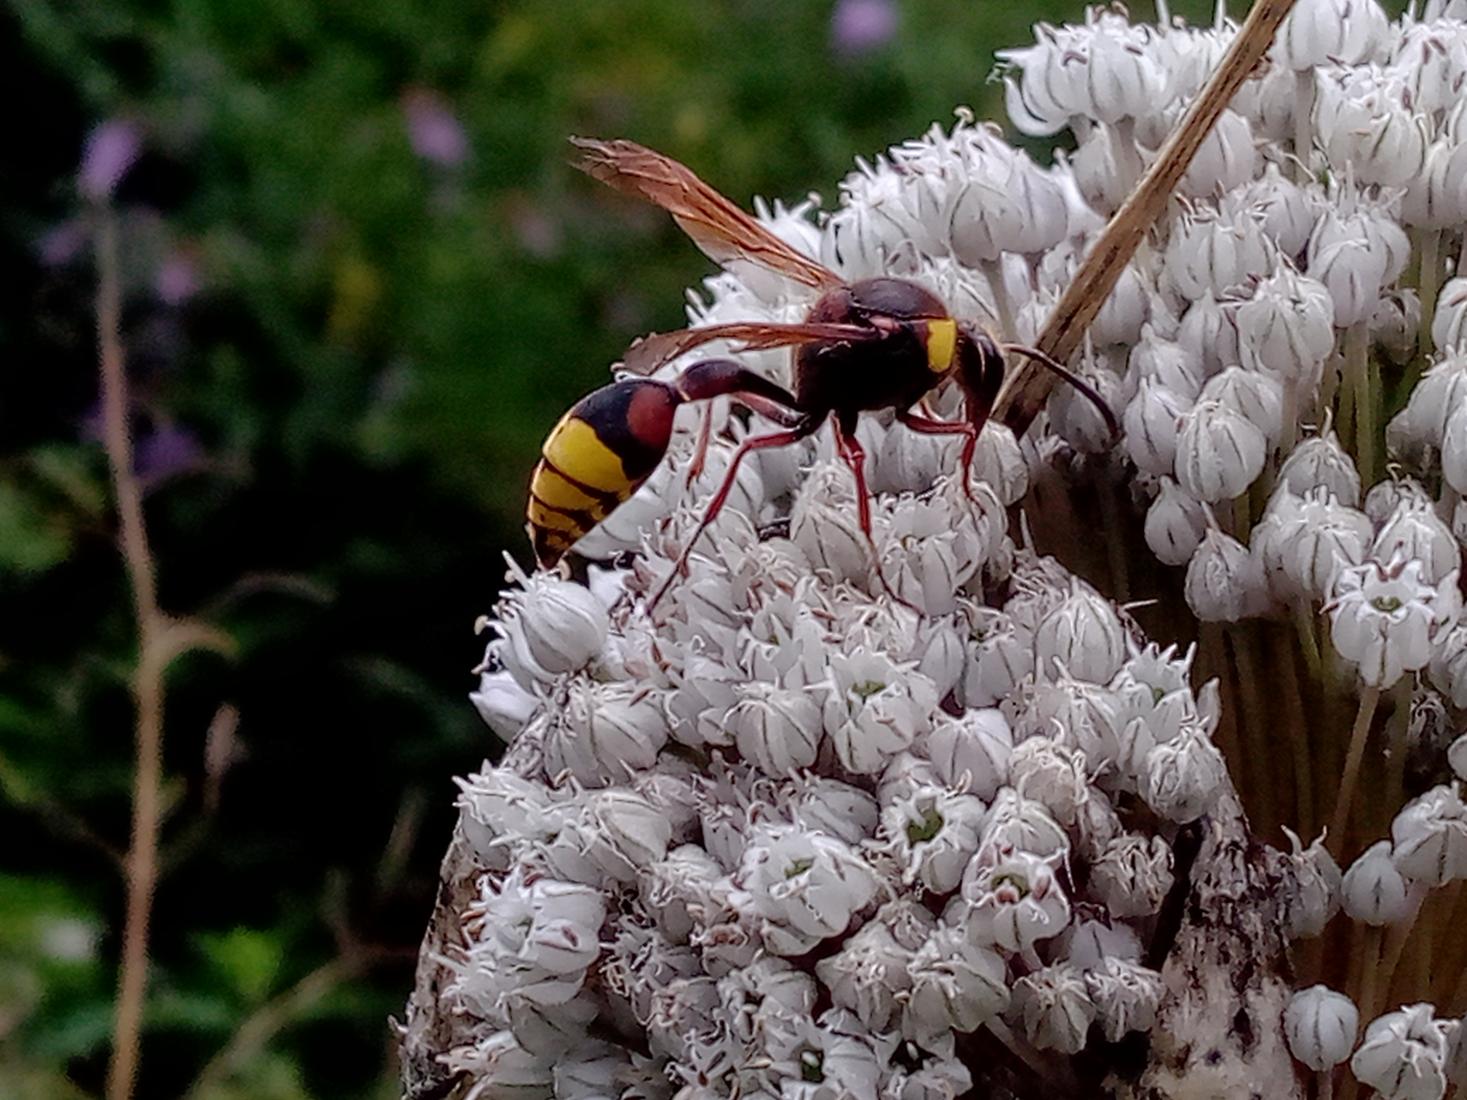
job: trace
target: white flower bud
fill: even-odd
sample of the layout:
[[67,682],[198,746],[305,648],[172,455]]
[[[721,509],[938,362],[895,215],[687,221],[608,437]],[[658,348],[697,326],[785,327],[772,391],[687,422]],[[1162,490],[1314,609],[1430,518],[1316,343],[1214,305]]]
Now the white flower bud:
[[1057,822],[1066,825],[1075,824],[1090,792],[1083,753],[1046,738],[1036,737],[1022,742],[1015,747],[1009,758],[1009,782],[1020,796],[1039,802]]
[[911,989],[902,1014],[902,1033],[925,1045],[952,1029],[969,1033],[1003,1013],[1008,1006],[1010,997],[1004,961],[993,949],[970,943],[961,928],[941,927],[917,949],[907,967]]
[[1336,432],[1331,432],[1301,441],[1281,464],[1276,485],[1302,498],[1312,489],[1324,487],[1341,503],[1348,508],[1358,508],[1360,503],[1361,480],[1351,456],[1341,447]]
[[1264,373],[1239,367],[1229,367],[1208,381],[1203,390],[1201,400],[1216,400],[1251,423],[1261,431],[1270,450],[1279,444],[1283,428],[1283,388],[1278,381]]
[[669,852],[666,858],[650,865],[637,884],[641,899],[648,912],[671,942],[683,945],[715,904],[714,898],[724,874],[723,869],[701,848],[693,844],[686,844]]
[[1462,405],[1451,411],[1445,422],[1441,445],[1440,461],[1443,478],[1452,489],[1459,493],[1467,493],[1467,405]]
[[1148,1032],[1154,1026],[1157,1008],[1165,986],[1160,973],[1131,961],[1115,958],[1106,958],[1097,967],[1084,973],[1087,991],[1096,1008],[1098,1020],[1105,1038],[1111,1042],[1118,1042],[1125,1035],[1134,1031]]
[[931,681],[907,667],[899,666],[881,654],[858,647],[850,655],[835,653],[830,658],[830,685],[824,708],[824,724],[843,766],[855,774],[872,774],[882,769],[890,758],[911,745],[919,733],[926,732],[938,701]]
[[1099,920],[1084,920],[1074,922],[1057,942],[1063,960],[1082,970],[1100,969],[1108,958],[1137,964],[1142,958],[1142,948],[1139,937],[1131,926],[1121,922],[1105,923]]
[[1070,920],[1070,904],[1047,859],[1020,851],[1003,850],[985,845],[967,867],[962,885],[962,900],[967,906],[961,921],[970,940],[981,946],[996,946],[1008,952],[1027,952],[1037,941],[1057,936]]
[[1349,0],[1299,0],[1280,28],[1272,49],[1272,55],[1295,72],[1310,70],[1336,61],[1354,65],[1367,58],[1388,29],[1386,17],[1374,0],[1362,4]]
[[1308,275],[1325,286],[1333,300],[1335,325],[1343,328],[1369,319],[1373,313],[1386,283],[1386,260],[1363,238],[1351,238],[1338,241],[1317,251],[1311,243]]
[[[973,477],[992,488],[1003,505],[1008,506],[1016,504],[1027,494],[1029,486],[1029,471],[1018,442],[1011,429],[999,422],[991,420],[983,425],[973,459]],[[931,478],[924,484],[929,484],[936,479]]]
[[1423,583],[1421,562],[1399,558],[1386,565],[1373,561],[1341,569],[1335,579],[1331,604],[1331,638],[1340,655],[1357,664],[1362,682],[1373,687],[1390,687],[1406,672],[1425,668],[1432,655],[1432,642],[1455,623],[1461,604],[1455,568],[1435,586]]
[[1080,972],[1067,964],[1061,963],[1044,968],[1019,979],[1014,985],[1012,993],[1012,1012],[1018,1015],[1026,1035],[1039,1049],[1052,1049],[1064,1054],[1075,1054],[1084,1048],[1088,1030],[1097,1017],[1097,1011]]
[[1160,836],[1125,835],[1112,841],[1092,866],[1091,879],[1093,889],[1115,917],[1149,916],[1157,911],[1172,885],[1172,851]]
[[1286,858],[1290,876],[1285,885],[1285,926],[1290,939],[1307,938],[1319,935],[1341,906],[1343,879],[1340,869],[1324,844],[1323,837],[1316,838],[1306,849],[1297,834],[1285,826],[1284,830],[1290,841],[1292,851]]
[[1148,318],[1150,286],[1135,266],[1131,264],[1123,268],[1115,286],[1105,300],[1090,327],[1089,334],[1097,346],[1120,345],[1134,345],[1138,339]]
[[1448,281],[1440,290],[1432,325],[1432,336],[1435,347],[1439,349],[1458,348],[1467,350],[1467,276],[1458,276]]
[[1438,140],[1429,146],[1423,167],[1418,173],[1404,181],[1406,188],[1401,207],[1402,219],[1405,225],[1433,229],[1444,229],[1456,226],[1467,216],[1467,188],[1463,185],[1467,176],[1467,145]]
[[[1059,386],[1052,390],[1046,405],[1054,431],[1080,453],[1099,454],[1108,449],[1114,441],[1109,424],[1090,399],[1073,386]],[[1103,367],[1082,371],[1080,373],[1110,409],[1120,408],[1122,401],[1122,383],[1114,372]]]
[[1388,561],[1397,556],[1418,561],[1421,566],[1421,579],[1428,585],[1435,584],[1450,573],[1460,568],[1461,550],[1449,527],[1439,519],[1430,504],[1415,498],[1405,498],[1380,528],[1370,552],[1371,557],[1380,561]]
[[1013,747],[1013,736],[1008,722],[998,709],[969,709],[960,719],[941,716],[935,720],[924,742],[924,751],[943,783],[991,802],[999,789],[1009,782],[1009,761]]
[[1235,622],[1257,612],[1263,604],[1263,585],[1257,564],[1245,546],[1214,528],[1208,532],[1190,561],[1184,582],[1184,593],[1189,607],[1202,621]]
[[960,699],[969,707],[990,707],[1012,695],[1017,685],[1034,672],[1034,648],[1031,630],[1022,628],[1007,614],[986,607],[966,605],[962,614],[968,625],[967,662],[959,690]]
[[1038,857],[1061,855],[1068,851],[1068,841],[1063,829],[1039,802],[1025,797],[1011,787],[1004,787],[996,795],[983,828],[982,845],[987,850],[1009,850]]
[[522,588],[506,594],[497,608],[498,625],[503,637],[498,647],[499,656],[521,687],[531,692],[537,683],[548,683],[560,675],[581,668],[603,648],[610,627],[606,610],[586,587],[541,573],[524,579]]
[[1183,565],[1190,561],[1207,531],[1207,513],[1204,505],[1189,496],[1169,477],[1162,477],[1159,494],[1148,509],[1144,524],[1144,535],[1148,546],[1162,563],[1168,565]]
[[839,953],[817,962],[816,975],[829,991],[834,1005],[851,1011],[867,1027],[876,1032],[888,1031],[899,1006],[899,996],[910,988],[911,980],[908,969],[913,954],[900,945],[886,926],[878,921],[872,921],[847,940]]
[[460,823],[465,838],[481,863],[491,870],[507,870],[515,847],[524,842],[548,839],[559,829],[561,819],[545,787],[522,778],[505,767],[485,768],[482,772],[455,781],[461,789],[456,804],[461,810]]
[[508,669],[481,673],[479,690],[470,694],[469,698],[482,719],[501,740],[508,743],[519,734],[539,705],[538,698],[520,686]]
[[820,705],[808,691],[783,688],[766,682],[754,681],[738,687],[739,702],[727,712],[724,721],[733,734],[739,753],[769,775],[782,776],[815,763],[822,729]]
[[1259,282],[1250,298],[1237,306],[1234,315],[1244,365],[1269,370],[1285,380],[1296,380],[1308,386],[1318,378],[1321,366],[1335,345],[1333,300],[1327,288],[1316,280],[1300,275],[1289,265],[1280,265],[1275,272]]
[[1178,432],[1183,414],[1189,406],[1185,399],[1150,379],[1143,379],[1135,396],[1126,407],[1122,417],[1124,432],[1123,444],[1128,455],[1142,471],[1159,476],[1170,474],[1174,467]]
[[752,897],[764,924],[762,932],[767,948],[776,955],[802,955],[822,939],[844,933],[855,911],[865,907],[875,897],[878,881],[874,870],[845,844],[831,836],[784,826],[765,826],[755,830],[744,853],[739,880]]
[[[1148,382],[1166,391],[1177,402],[1178,415],[1194,402],[1201,390],[1205,365],[1202,357],[1180,343],[1161,336],[1149,325],[1143,327],[1141,339],[1131,350],[1128,360],[1128,375],[1136,379],[1138,398]],[[1129,419],[1124,425],[1129,433],[1132,429]]]
[[1383,1100],[1439,1100],[1445,1093],[1446,1034],[1441,1023],[1435,1020],[1433,1005],[1422,1003],[1406,1006],[1378,1018],[1367,1026],[1364,1040],[1351,1059],[1350,1068],[1358,1080],[1377,1091]]
[[[1165,269],[1168,279],[1179,294],[1189,301],[1196,301],[1209,292],[1218,299],[1253,276],[1261,276],[1273,266],[1273,252],[1259,220],[1249,211],[1210,211],[1182,219],[1174,230],[1167,247]],[[1217,176],[1203,186],[1210,190],[1216,185]]]
[[810,471],[794,502],[790,520],[790,537],[806,556],[813,568],[827,570],[833,580],[865,581],[871,571],[871,555],[868,541],[861,529],[849,470],[843,464],[823,463]]
[[635,883],[641,870],[665,857],[671,838],[671,824],[666,816],[646,799],[629,791],[609,790],[589,796],[583,814],[587,829],[585,834],[592,842],[586,853],[608,877],[625,884]]
[[1187,726],[1175,740],[1155,746],[1147,756],[1142,794],[1148,805],[1165,818],[1183,824],[1200,817],[1212,807],[1219,793],[1228,787],[1227,767],[1221,753],[1199,726]]
[[1311,234],[1317,217],[1318,207],[1316,196],[1285,176],[1277,163],[1269,161],[1261,177],[1244,186],[1240,195],[1245,205],[1258,211],[1265,231],[1274,241],[1285,256],[1296,257],[1303,251]]
[[1467,808],[1454,786],[1436,786],[1407,804],[1395,817],[1391,831],[1394,844],[1392,857],[1400,871],[1412,879],[1436,887],[1457,879],[1467,878]]
[[1215,374],[1224,367],[1241,361],[1239,332],[1230,311],[1223,309],[1210,290],[1188,307],[1182,318],[1176,339],[1179,344],[1202,364],[1206,375]]
[[1381,349],[1392,363],[1402,367],[1409,364],[1416,354],[1422,318],[1419,296],[1414,289],[1398,286],[1382,297],[1369,322],[1370,337]]
[[1449,765],[1459,782],[1467,782],[1467,733],[1456,739],[1448,749],[1448,757]]
[[1298,1060],[1311,1069],[1318,1071],[1328,1070],[1346,1059],[1354,1046],[1359,1026],[1359,1012],[1350,998],[1321,984],[1317,984],[1308,989],[1297,992],[1292,996],[1284,1012],[1284,1029],[1291,1053]]
[[1257,171],[1259,156],[1248,120],[1234,110],[1225,109],[1205,137],[1187,168],[1178,186],[1180,192],[1195,197],[1203,197],[1234,189],[1252,179]]
[[1087,585],[1075,581],[1066,600],[1042,619],[1035,634],[1036,659],[1041,668],[1050,669],[1057,660],[1074,678],[1100,684],[1108,683],[1126,659],[1126,639],[1124,629],[1112,605]]
[[1398,187],[1424,172],[1431,135],[1426,118],[1409,109],[1403,89],[1393,75],[1380,70],[1341,68],[1329,71],[1317,81],[1316,127],[1327,155],[1334,164],[1349,164],[1354,177],[1363,183]]
[[840,781],[823,777],[810,777],[802,782],[792,808],[795,823],[808,830],[824,832],[854,846],[875,833],[879,819],[879,807],[876,799],[866,792]]
[[956,607],[956,591],[970,579],[981,564],[980,543],[968,515],[953,516],[941,496],[923,500],[902,495],[880,517],[881,570],[897,595],[930,616],[946,615]]
[[661,691],[627,682],[599,683],[576,679],[544,740],[546,767],[551,774],[570,772],[585,786],[600,786],[621,779],[631,772],[651,768],[668,738],[668,722]]
[[1348,916],[1374,926],[1392,924],[1404,918],[1409,911],[1408,888],[1405,880],[1391,858],[1392,843],[1383,840],[1373,845],[1360,855],[1344,874],[1342,890],[1343,907]]
[[948,894],[958,887],[968,862],[979,848],[979,831],[985,815],[984,805],[978,798],[937,787],[923,787],[888,806],[882,816],[882,827],[893,856],[902,868],[903,882],[919,882],[934,894]]
[[1177,442],[1176,475],[1180,486],[1198,500],[1210,503],[1234,498],[1244,492],[1262,470],[1267,452],[1266,438],[1259,428],[1217,401],[1200,401],[1184,414]]

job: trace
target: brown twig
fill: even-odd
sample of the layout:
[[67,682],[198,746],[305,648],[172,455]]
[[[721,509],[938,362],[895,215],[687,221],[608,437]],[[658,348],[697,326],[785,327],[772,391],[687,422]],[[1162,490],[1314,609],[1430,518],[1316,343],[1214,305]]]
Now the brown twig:
[[[1036,347],[1061,362],[1067,362],[1114,287],[1120,275],[1165,206],[1216,121],[1241,86],[1263,59],[1277,30],[1293,6],[1295,0],[1257,0],[1210,81],[1198,95],[1143,178],[1100,235],[1039,336]],[[1049,373],[1027,364],[1016,371],[997,404],[994,415],[1020,436],[1038,413],[1055,381]]]
[[308,974],[289,989],[262,1005],[246,1018],[227,1044],[209,1060],[184,1096],[184,1100],[197,1100],[214,1094],[217,1087],[263,1049],[279,1032],[319,1003],[341,984],[388,956],[386,952],[365,950],[334,958]]
[[148,927],[157,871],[164,696],[157,641],[165,625],[157,601],[155,570],[142,510],[142,493],[134,474],[127,387],[120,330],[121,299],[115,220],[104,203],[96,208],[97,320],[104,441],[120,526],[119,541],[132,592],[140,655],[133,686],[136,706],[136,752],[130,845],[126,862],[126,905],[112,1053],[106,1089],[107,1100],[128,1100],[135,1084],[143,1003],[146,988]]

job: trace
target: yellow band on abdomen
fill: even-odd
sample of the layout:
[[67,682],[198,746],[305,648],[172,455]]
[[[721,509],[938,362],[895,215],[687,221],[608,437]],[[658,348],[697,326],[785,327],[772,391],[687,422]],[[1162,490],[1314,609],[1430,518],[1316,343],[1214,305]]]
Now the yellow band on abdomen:
[[631,482],[626,476],[621,457],[598,437],[593,427],[584,420],[568,415],[552,432],[545,442],[542,453],[552,466],[570,477],[592,489],[622,496],[630,494]]

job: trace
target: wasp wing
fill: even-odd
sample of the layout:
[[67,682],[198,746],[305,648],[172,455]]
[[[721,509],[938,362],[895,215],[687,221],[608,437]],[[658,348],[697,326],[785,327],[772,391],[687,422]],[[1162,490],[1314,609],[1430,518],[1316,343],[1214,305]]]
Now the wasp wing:
[[879,339],[887,334],[882,328],[848,324],[810,322],[802,323],[730,322],[646,336],[633,343],[626,354],[622,367],[632,373],[645,375],[682,354],[709,342],[720,340],[736,341],[741,345],[737,351],[765,350],[822,341],[837,342],[861,342]]
[[735,260],[747,260],[822,292],[845,284],[834,272],[797,252],[726,197],[709,186],[684,165],[653,150],[627,140],[605,141],[573,137],[571,141],[581,154],[573,163],[577,168],[624,193],[648,201],[666,210],[704,253],[722,265]]

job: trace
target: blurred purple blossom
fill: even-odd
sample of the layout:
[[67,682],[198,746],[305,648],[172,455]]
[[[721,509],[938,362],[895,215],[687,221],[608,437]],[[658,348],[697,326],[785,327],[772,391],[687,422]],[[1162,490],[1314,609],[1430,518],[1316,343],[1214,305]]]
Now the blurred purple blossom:
[[205,452],[197,437],[188,429],[176,424],[161,424],[137,440],[134,458],[135,473],[146,482],[156,483],[197,467],[203,460]]
[[202,286],[197,264],[192,254],[187,249],[173,249],[165,256],[154,277],[154,290],[160,300],[168,306],[180,306],[194,296]]
[[420,88],[406,90],[402,98],[402,110],[411,147],[418,156],[431,163],[444,167],[455,167],[463,163],[468,154],[468,139],[462,125],[447,102],[435,92]]
[[836,53],[847,56],[853,56],[869,52],[883,45],[893,37],[897,29],[899,18],[894,0],[837,0],[831,19],[831,42]]
[[82,219],[76,218],[57,223],[44,233],[35,243],[41,263],[49,267],[59,267],[71,263],[86,249],[89,240],[87,227]]
[[141,134],[135,123],[124,119],[110,119],[94,127],[86,139],[77,178],[78,188],[84,198],[95,201],[105,200],[137,159],[141,150]]

